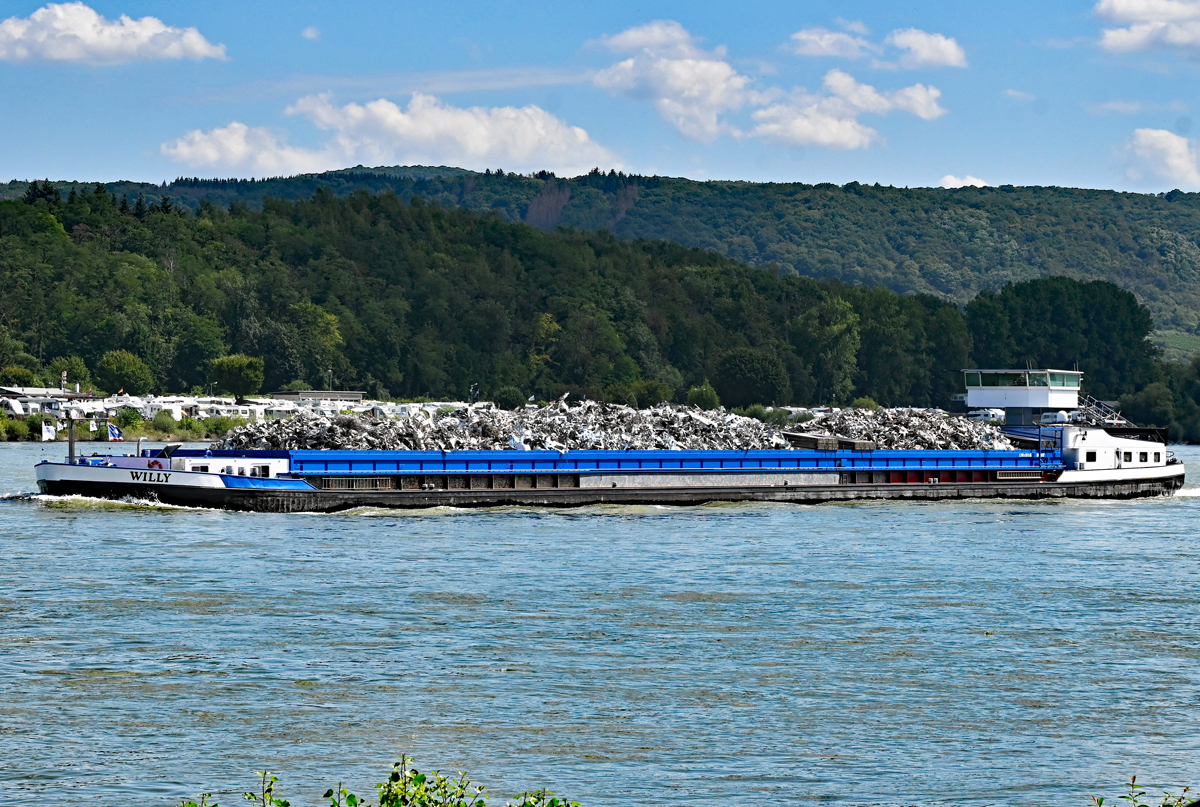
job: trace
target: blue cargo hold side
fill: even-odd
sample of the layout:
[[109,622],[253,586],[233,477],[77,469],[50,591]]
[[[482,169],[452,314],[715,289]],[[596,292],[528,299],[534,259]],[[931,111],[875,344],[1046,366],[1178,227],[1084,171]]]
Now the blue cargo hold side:
[[915,470],[1054,469],[1062,467],[1061,451],[843,451],[589,451],[464,451],[460,452],[416,451],[311,451],[291,451],[291,473],[301,475],[458,474],[563,472],[584,473],[594,472],[651,473],[685,470],[695,472],[738,472],[770,470]]

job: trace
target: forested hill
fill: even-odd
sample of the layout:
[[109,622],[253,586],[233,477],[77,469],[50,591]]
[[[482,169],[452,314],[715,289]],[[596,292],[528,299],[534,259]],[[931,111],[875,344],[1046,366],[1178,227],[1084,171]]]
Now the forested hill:
[[[224,207],[237,202],[259,210],[265,198],[306,200],[321,186],[342,197],[363,190],[373,193],[393,191],[406,201],[418,196],[443,206],[495,212],[508,221],[523,221],[547,231],[562,226],[588,231],[607,229],[621,239],[661,239],[721,253],[741,262],[805,276],[930,295],[962,304],[984,289],[997,290],[1009,282],[1052,276],[1108,280],[1134,293],[1152,312],[1161,342],[1200,353],[1200,194],[1150,195],[1060,188],[904,189],[851,183],[846,186],[720,182],[596,173],[565,180],[544,172],[532,176],[423,167],[357,168],[318,174],[256,181],[181,179],[164,186],[115,183],[108,189],[134,204],[139,193],[152,205],[163,195],[196,211],[204,198]],[[19,198],[29,190],[25,182],[0,185],[0,198]],[[64,196],[73,188],[85,193],[90,185],[55,182]]]
[[27,201],[0,202],[0,383],[36,385],[68,372],[68,383],[132,392],[188,390],[225,379],[216,360],[228,354],[263,363],[262,388],[325,386],[365,389],[373,396],[464,398],[471,394],[551,398],[566,392],[641,405],[681,399],[709,379],[726,405],[847,402],[862,395],[888,405],[946,405],[962,383],[960,370],[975,362],[990,366],[1080,366],[1088,392],[1106,399],[1133,393],[1179,375],[1159,362],[1147,338],[1152,326],[1149,312],[1130,294],[1104,282],[1055,278],[1024,282],[979,295],[962,308],[938,298],[781,274],[663,241],[620,241],[607,232],[543,231],[485,214],[365,192],[342,199],[322,188],[308,201],[268,200],[261,211],[203,203],[198,215],[169,204],[128,206],[102,186],[61,199],[52,188]]

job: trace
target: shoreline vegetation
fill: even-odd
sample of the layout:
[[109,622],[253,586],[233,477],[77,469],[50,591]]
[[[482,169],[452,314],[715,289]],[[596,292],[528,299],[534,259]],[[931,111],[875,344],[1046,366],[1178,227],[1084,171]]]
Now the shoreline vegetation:
[[[144,421],[131,409],[122,410],[112,421],[123,431],[123,441],[115,441],[111,444],[136,442],[139,438],[154,442],[202,442],[217,439],[236,427],[246,424],[245,418],[222,416],[199,420],[188,417],[176,422],[168,413],[165,418]],[[41,441],[41,423],[47,420],[57,424],[57,434],[53,442],[68,442],[69,434],[65,425],[44,415],[34,415],[24,419],[0,417],[0,442]],[[94,433],[88,427],[89,421],[79,420],[76,424],[76,442],[110,444],[103,421],[92,421],[100,424]]]

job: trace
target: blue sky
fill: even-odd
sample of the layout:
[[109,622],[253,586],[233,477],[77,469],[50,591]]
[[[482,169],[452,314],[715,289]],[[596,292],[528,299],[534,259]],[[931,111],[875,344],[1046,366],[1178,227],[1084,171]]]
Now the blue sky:
[[968,181],[1141,190],[1200,189],[1200,69],[1200,0],[1091,0],[1087,2],[821,2],[667,3],[457,2],[421,3],[102,0],[59,5],[8,0],[0,32],[0,179],[162,180],[182,176],[258,176],[288,174],[354,165],[441,164],[525,172],[545,168],[568,176],[595,167],[696,178],[934,186]]

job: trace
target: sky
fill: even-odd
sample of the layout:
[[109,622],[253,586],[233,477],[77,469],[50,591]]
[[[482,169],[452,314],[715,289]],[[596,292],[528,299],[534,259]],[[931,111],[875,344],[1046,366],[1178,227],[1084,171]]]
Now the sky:
[[909,186],[1046,185],[1156,192],[1200,189],[1200,0],[1010,0],[984,3],[867,1],[713,2],[459,2],[104,0],[55,4],[3,0],[0,20],[0,178],[167,181],[179,176],[263,178],[362,165],[439,165],[572,176],[594,168],[705,179]]

